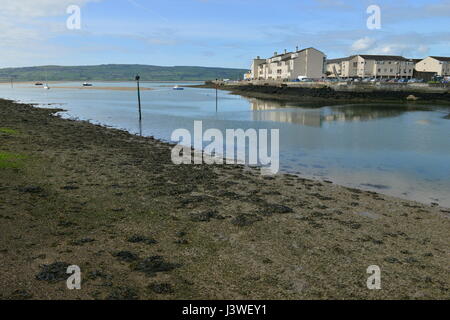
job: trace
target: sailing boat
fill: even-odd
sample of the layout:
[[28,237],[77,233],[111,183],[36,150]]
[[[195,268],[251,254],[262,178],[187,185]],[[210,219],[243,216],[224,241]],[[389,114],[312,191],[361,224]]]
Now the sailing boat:
[[45,73],[46,82],[43,88],[46,90],[50,90],[50,88],[48,84],[48,80],[47,71]]

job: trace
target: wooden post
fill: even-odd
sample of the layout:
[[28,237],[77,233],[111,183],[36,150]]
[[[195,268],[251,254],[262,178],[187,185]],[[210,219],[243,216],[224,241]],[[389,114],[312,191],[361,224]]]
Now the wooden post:
[[141,106],[140,89],[140,82],[139,84],[140,77],[138,74],[135,79],[136,79],[137,83],[137,88],[138,100],[139,116],[139,120],[141,123],[142,119]]
[[216,114],[218,111],[218,79],[216,79],[216,83],[215,87],[216,91]]

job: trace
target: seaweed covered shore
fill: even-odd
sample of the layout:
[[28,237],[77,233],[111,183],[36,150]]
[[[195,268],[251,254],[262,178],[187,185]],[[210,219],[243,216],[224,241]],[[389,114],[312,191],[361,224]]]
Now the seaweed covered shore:
[[[376,103],[425,104],[433,104],[446,105],[450,106],[450,93],[448,90],[443,92],[436,92],[420,90],[416,90],[409,88],[402,90],[374,90],[369,88],[358,90],[336,90],[330,87],[323,86],[311,87],[295,87],[284,85],[242,85],[222,84],[217,87],[221,90],[229,91],[234,94],[250,98],[257,98],[267,100],[297,103],[311,103],[333,105],[331,104],[362,103]],[[215,84],[210,81],[203,85],[193,85],[190,87],[203,88],[216,88]]]
[[[262,177],[259,171],[241,166],[175,165],[170,160],[171,145],[156,140],[79,121],[64,120],[54,115],[58,111],[0,100],[0,299],[345,299],[448,299],[450,295],[449,263],[450,213],[448,209],[402,200],[371,192],[345,188],[325,182],[312,181],[289,175]],[[68,290],[65,282],[68,265],[78,265],[82,273],[82,290]],[[382,290],[367,289],[367,267],[377,264],[381,269]]]

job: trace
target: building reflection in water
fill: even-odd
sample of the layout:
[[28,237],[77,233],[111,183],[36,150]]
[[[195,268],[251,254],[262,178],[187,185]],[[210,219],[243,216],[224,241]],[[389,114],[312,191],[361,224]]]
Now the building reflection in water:
[[309,108],[304,108],[297,105],[290,105],[277,102],[254,99],[250,101],[253,112],[253,120],[258,121],[267,121],[293,123],[308,126],[320,127],[327,123],[336,122],[347,122],[368,121],[380,118],[396,117],[407,111],[411,111],[413,109],[406,107],[371,105],[348,105],[317,108],[313,109]]
[[282,122],[293,123],[302,125],[320,127],[322,124],[322,111],[319,109],[314,110],[308,109],[302,109],[298,108],[297,110],[288,109],[282,110],[286,108],[290,108],[290,106],[274,102],[270,102],[259,100],[251,100],[251,106],[252,110],[257,112],[253,112],[253,121],[265,121]]

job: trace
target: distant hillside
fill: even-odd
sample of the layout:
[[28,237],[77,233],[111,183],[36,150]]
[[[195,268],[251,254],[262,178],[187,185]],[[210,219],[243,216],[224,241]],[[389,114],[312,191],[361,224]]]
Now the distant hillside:
[[142,81],[165,81],[229,79],[233,80],[242,79],[244,73],[248,71],[243,69],[216,68],[183,66],[167,67],[144,65],[100,65],[96,66],[48,66],[0,69],[0,80],[5,80],[14,78],[15,81],[45,81],[47,76],[47,81],[111,81],[115,80],[120,81],[133,80],[136,74],[140,75]]

